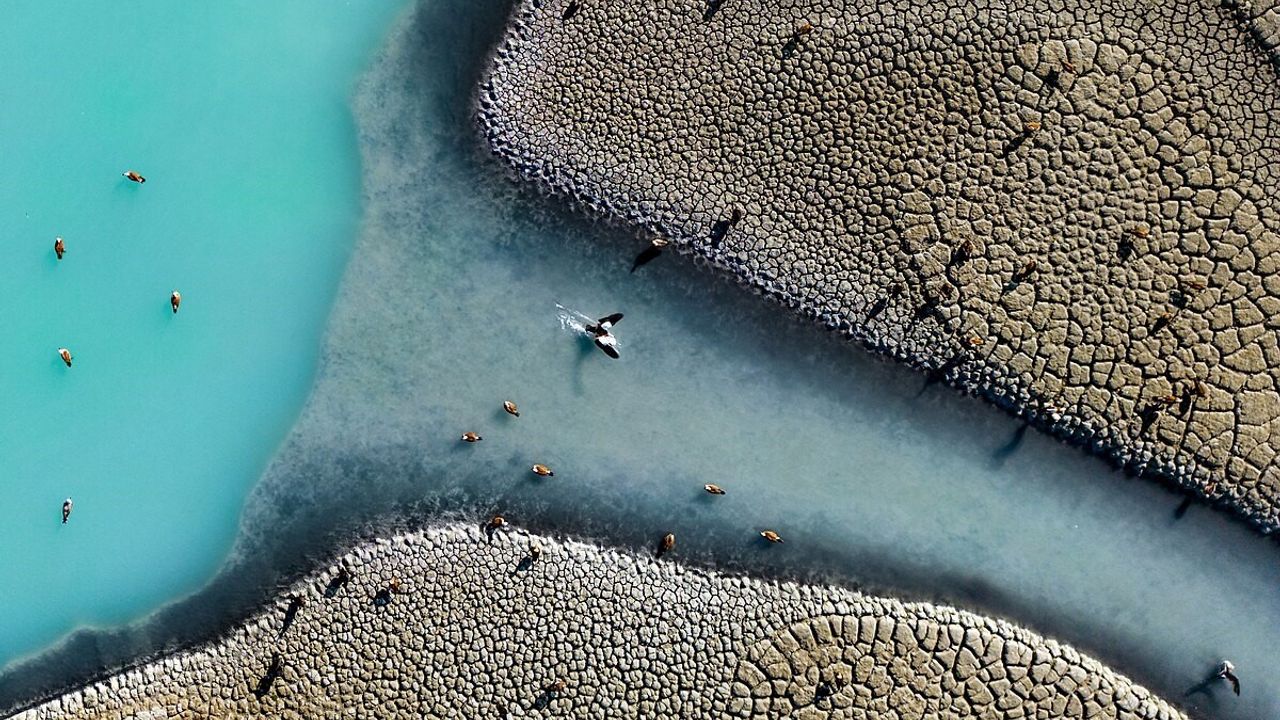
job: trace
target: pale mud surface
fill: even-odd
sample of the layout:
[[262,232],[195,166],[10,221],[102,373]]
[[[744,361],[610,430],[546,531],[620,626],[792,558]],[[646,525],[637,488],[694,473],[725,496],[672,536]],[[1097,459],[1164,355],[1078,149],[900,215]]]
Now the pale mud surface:
[[[805,718],[1179,718],[1184,716],[1149,692],[1067,647],[1006,623],[930,604],[906,604],[843,590],[731,577],[681,567],[677,549],[662,560],[512,531],[489,534],[476,527],[452,525],[362,545],[323,570],[301,580],[277,603],[219,641],[139,667],[20,714],[16,718],[370,717],[501,718],[505,717],[650,718],[790,717]],[[376,596],[395,579],[401,589],[380,606]],[[286,627],[290,596],[304,600]],[[541,549],[537,561],[528,559],[531,544]],[[346,583],[334,582],[341,568],[350,574]]]
[[[523,0],[517,9],[478,102],[490,145],[525,177],[590,207],[646,226],[798,310],[1096,450],[1135,471],[1172,479],[1238,511],[1267,532],[1280,526],[1280,469],[1277,465],[1280,363],[1279,122],[1276,63],[1280,13],[1276,3],[1037,1],[1011,8],[995,2],[835,2],[758,0],[617,2]],[[741,221],[719,232],[737,207]]]

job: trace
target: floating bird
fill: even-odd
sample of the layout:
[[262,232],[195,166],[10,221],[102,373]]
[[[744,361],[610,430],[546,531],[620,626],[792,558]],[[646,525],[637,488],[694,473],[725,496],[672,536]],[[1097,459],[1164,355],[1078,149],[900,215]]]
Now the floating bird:
[[129,170],[123,173],[123,176],[134,183],[142,184],[146,182],[146,178],[139,173],[133,170]]
[[776,532],[772,530],[765,530],[760,533],[760,536],[772,543],[782,543],[784,542],[781,536]]
[[543,477],[550,477],[554,476],[554,472],[547,466],[542,464],[534,464],[532,467],[532,472]]
[[461,436],[461,440],[469,443],[473,443],[482,440],[482,438],[479,434],[472,431],[466,431]]
[[70,515],[72,511],[73,505],[73,500],[69,497],[64,500],[62,507],[62,523],[67,524]]
[[1235,667],[1229,660],[1223,660],[1220,665],[1216,673],[1216,677],[1227,681],[1231,684],[1234,694],[1240,695],[1240,685],[1239,680],[1234,673]]
[[615,313],[598,320],[595,324],[589,326],[585,329],[593,338],[595,345],[610,357],[616,359],[620,357],[617,347],[617,338],[611,334],[611,328],[623,318],[623,313]]
[[507,400],[503,402],[503,409],[509,414],[516,417],[520,417],[520,414],[516,404],[513,401]]
[[71,353],[68,348],[59,348],[58,354],[61,358],[67,367],[71,367],[73,358]]
[[65,252],[65,244],[62,237],[55,237],[54,251],[58,260],[62,259]]
[[662,557],[666,553],[675,548],[675,535],[672,533],[667,533],[662,538],[660,542],[656,553],[656,557]]
[[179,291],[175,290],[171,294],[170,299],[171,307],[174,314],[178,312],[180,305],[182,301],[182,297]]
[[661,253],[663,249],[669,245],[669,240],[662,238],[654,238],[648,247],[644,250],[635,258],[631,271],[633,273],[640,267],[650,262],[658,257]]
[[708,493],[714,495],[725,495],[726,491],[718,485],[709,483],[704,485],[704,490]]

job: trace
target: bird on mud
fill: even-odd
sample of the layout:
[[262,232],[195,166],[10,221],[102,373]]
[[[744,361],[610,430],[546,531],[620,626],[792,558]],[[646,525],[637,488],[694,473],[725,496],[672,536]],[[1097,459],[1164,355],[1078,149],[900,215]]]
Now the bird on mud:
[[520,413],[515,402],[506,399],[503,403],[503,409],[509,414],[515,417],[519,417]]
[[760,532],[760,536],[771,543],[783,543],[784,541],[778,533],[772,530],[765,530]]
[[538,476],[547,477],[553,477],[555,473],[547,466],[542,464],[534,464],[532,467],[532,472]]

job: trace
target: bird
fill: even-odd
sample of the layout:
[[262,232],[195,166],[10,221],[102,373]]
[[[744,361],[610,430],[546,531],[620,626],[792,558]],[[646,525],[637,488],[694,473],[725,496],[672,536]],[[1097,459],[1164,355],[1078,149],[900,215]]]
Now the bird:
[[171,307],[174,314],[178,312],[180,305],[182,301],[182,297],[179,291],[175,290],[171,293],[170,300]]
[[495,515],[489,520],[488,527],[493,530],[504,528],[508,525],[508,521],[501,515]]
[[781,536],[776,532],[772,530],[763,530],[760,534],[763,538],[772,543],[782,543],[784,542]]
[[73,358],[71,353],[68,348],[59,348],[58,354],[61,358],[67,367],[71,367]]
[[55,237],[54,251],[58,260],[62,259],[65,252],[65,244],[62,237]]
[[631,270],[632,274],[640,267],[648,263],[657,258],[665,247],[669,245],[669,240],[659,237],[652,240],[649,246],[642,251],[635,259]]
[[1240,685],[1239,680],[1234,673],[1235,667],[1229,660],[1223,660],[1218,669],[1216,675],[1217,678],[1226,680],[1231,684],[1234,694],[1240,695]]
[[73,502],[71,498],[67,496],[62,506],[62,523],[66,525],[73,508]]
[[666,553],[675,548],[675,535],[672,533],[667,533],[662,538],[659,544],[656,556],[660,558]]
[[540,557],[542,552],[540,546],[536,544],[530,544],[528,551],[528,556],[531,562],[537,561]]
[[726,491],[722,488],[715,484],[709,483],[704,485],[704,490],[708,493],[714,495],[725,495]]
[[610,331],[623,317],[623,313],[615,313],[598,320],[595,324],[589,326],[585,329],[592,337],[597,347],[610,357],[616,359],[620,357],[617,347],[617,341]]
[[129,170],[123,173],[123,176],[134,183],[142,184],[146,182],[146,178],[136,171],[132,170]]
[[478,433],[471,431],[465,431],[461,436],[461,440],[469,443],[473,443],[482,440],[482,438]]
[[520,413],[515,402],[506,399],[503,403],[503,409],[509,414],[515,417],[519,417]]
[[534,464],[532,467],[532,472],[543,477],[550,477],[554,476],[554,472],[547,466],[542,464]]

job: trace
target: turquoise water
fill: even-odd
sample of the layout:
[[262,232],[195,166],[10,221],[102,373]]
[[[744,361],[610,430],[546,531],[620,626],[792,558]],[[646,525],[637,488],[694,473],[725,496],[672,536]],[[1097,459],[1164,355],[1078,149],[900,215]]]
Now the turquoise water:
[[[643,548],[674,530],[681,559],[762,573],[813,576],[995,612],[1091,651],[1172,699],[1213,717],[1268,717],[1280,711],[1280,684],[1268,674],[1280,645],[1280,555],[1275,546],[1219,513],[1196,506],[1176,520],[1178,497],[1020,427],[1004,415],[840,342],[686,260],[669,254],[633,275],[628,270],[643,241],[619,230],[588,224],[518,192],[476,146],[467,106],[477,68],[502,25],[504,0],[423,0],[390,37],[354,100],[363,157],[364,215],[322,347],[314,389],[288,438],[248,497],[228,568],[199,593],[119,631],[83,634],[70,647],[0,675],[0,703],[48,686],[53,672],[80,673],[213,632],[348,536],[449,515],[481,519],[498,510],[517,523]],[[594,315],[621,311],[622,360],[612,361],[558,326],[556,302]],[[1246,686],[1240,699],[1217,693],[1185,695],[1222,656],[1235,660]],[[250,482],[246,478],[226,489],[223,540]],[[786,546],[763,546],[755,533],[768,526],[788,537]],[[556,478],[538,482],[527,470],[534,461],[554,466]],[[156,295],[155,324],[165,323],[167,284]],[[508,397],[522,405],[522,418],[509,418],[499,406]],[[456,439],[466,429],[481,431],[485,442],[466,446]],[[730,492],[720,499],[701,492],[703,482],[717,482]],[[57,358],[37,355],[53,372]],[[52,492],[51,515],[64,493]],[[77,520],[88,514],[77,497]]]
[[[0,618],[0,664],[41,647],[77,625],[121,623],[202,585],[216,569],[232,544],[243,499],[295,417],[311,384],[319,340],[358,222],[360,167],[348,101],[355,81],[400,4],[399,0],[178,3],[156,0],[122,3],[24,1],[6,4],[0,39],[6,53],[0,80],[0,206],[4,223],[0,245],[0,398]],[[70,524],[60,525],[60,506],[67,495],[76,502]],[[175,287],[185,296],[180,314],[172,317],[167,298]],[[58,234],[67,242],[66,258],[56,262],[51,245]],[[137,187],[120,175],[133,167],[149,178]],[[61,345],[75,353],[70,371],[54,354]]]

